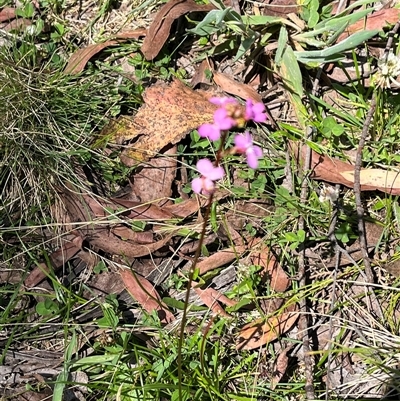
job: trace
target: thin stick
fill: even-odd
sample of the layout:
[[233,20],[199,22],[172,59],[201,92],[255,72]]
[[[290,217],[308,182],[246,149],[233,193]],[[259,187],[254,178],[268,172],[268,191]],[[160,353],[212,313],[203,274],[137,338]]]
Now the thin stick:
[[[299,302],[300,307],[299,330],[302,342],[303,356],[304,360],[306,381],[305,386],[306,396],[308,400],[315,400],[315,392],[313,380],[313,371],[314,363],[311,352],[308,328],[307,310],[308,310],[306,298],[302,298]],[[303,205],[308,197],[308,177],[311,165],[311,149],[308,145],[305,161],[303,168],[303,179],[301,187],[300,200]],[[305,287],[307,285],[305,247],[299,254],[299,269],[298,273],[299,277],[299,288]],[[319,79],[322,69],[319,69],[317,76],[314,82],[312,93],[316,94],[319,83]],[[305,221],[303,216],[299,216],[299,230],[305,230]],[[306,138],[308,140],[312,139],[313,133],[311,126]]]
[[368,253],[364,215],[364,208],[362,204],[361,193],[360,174],[362,162],[362,152],[366,142],[366,138],[368,134],[370,125],[376,109],[376,94],[374,93],[367,116],[364,123],[362,131],[357,150],[354,172],[354,187],[356,206],[358,221],[358,227],[360,243],[360,248],[362,255],[368,282],[373,283],[374,278]]

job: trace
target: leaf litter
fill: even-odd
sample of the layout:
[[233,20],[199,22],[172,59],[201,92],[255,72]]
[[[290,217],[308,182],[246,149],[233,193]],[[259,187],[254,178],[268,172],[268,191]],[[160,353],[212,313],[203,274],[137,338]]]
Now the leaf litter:
[[[147,88],[143,95],[144,103],[134,117],[121,117],[104,128],[96,141],[125,146],[120,159],[128,166],[139,166],[131,176],[131,188],[136,200],[109,197],[103,198],[90,196],[71,188],[59,190],[74,229],[72,242],[60,246],[49,258],[55,271],[68,261],[78,256],[83,258],[84,247],[89,247],[93,251],[112,255],[121,264],[133,264],[141,258],[149,257],[162,263],[164,252],[156,253],[165,247],[169,253],[171,247],[176,245],[174,234],[160,234],[158,223],[178,218],[183,219],[201,212],[206,203],[204,199],[187,199],[175,205],[172,201],[172,184],[176,177],[177,164],[174,145],[186,137],[188,133],[203,123],[211,121],[215,107],[208,102],[208,98],[214,94],[194,90],[175,80],[170,84],[158,83]],[[299,313],[295,304],[282,309],[291,280],[268,247],[242,236],[243,226],[228,228],[228,236],[233,238],[233,245],[226,238],[222,241],[224,248],[201,260],[197,266],[200,275],[224,267],[250,253],[247,263],[260,266],[259,273],[262,281],[274,294],[279,293],[282,298],[277,302],[264,302],[262,307],[266,314],[265,318],[257,319],[241,327],[237,333],[236,346],[239,350],[260,348],[284,336],[295,326]],[[211,6],[200,6],[193,2],[180,0],[169,2],[159,11],[146,35],[142,50],[147,59],[154,59],[168,39],[173,21],[185,14],[194,11],[204,11]],[[118,270],[125,287],[136,302],[148,312],[156,311],[164,325],[176,319],[161,298],[152,282],[133,271],[123,268]],[[311,164],[311,178],[332,183],[336,183],[352,188],[354,184],[354,168],[351,164],[312,151]],[[396,172],[379,169],[365,169],[361,171],[361,190],[370,191],[378,190],[395,196],[400,190]],[[231,317],[220,305],[236,306],[238,301],[226,297],[223,293],[212,288],[201,289],[193,282],[195,291],[203,304],[207,305],[213,313]],[[225,92],[244,98],[261,99],[257,90],[232,78],[227,74],[214,71],[214,82]],[[71,59],[66,69],[66,73],[78,73],[83,70],[90,59],[106,47],[117,43],[116,39],[88,47]],[[397,11],[379,11],[367,17],[367,25],[380,29],[393,19]],[[49,273],[49,267],[42,262],[26,279],[25,284],[28,288],[37,285]],[[277,372],[273,381],[274,386],[282,379],[288,364],[287,349],[281,352],[276,362]],[[297,4],[290,1],[283,1],[266,7],[265,14],[269,16],[276,5],[281,10],[297,10]],[[129,220],[140,220],[148,223],[143,232],[135,232]],[[304,149],[293,147],[300,165],[305,159]],[[360,25],[352,24],[344,32],[347,36],[360,29]],[[223,199],[229,195],[223,193],[216,199]],[[106,292],[111,290],[100,284]],[[210,237],[211,244],[216,237]],[[378,243],[377,234],[374,243]]]

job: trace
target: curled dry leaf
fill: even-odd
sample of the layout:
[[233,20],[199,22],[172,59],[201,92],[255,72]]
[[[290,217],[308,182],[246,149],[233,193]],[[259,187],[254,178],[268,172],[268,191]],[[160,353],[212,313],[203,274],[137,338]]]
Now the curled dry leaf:
[[280,315],[268,318],[267,320],[263,319],[259,319],[256,321],[248,324],[243,327],[240,332],[236,344],[236,348],[239,350],[248,350],[258,348],[275,340],[290,330],[296,322],[299,316],[296,310],[297,309],[296,305],[293,305]]
[[263,281],[265,282],[268,281],[271,290],[278,292],[284,292],[288,288],[290,284],[290,280],[286,273],[282,268],[268,247],[262,244],[261,251],[253,252],[250,256],[251,264],[261,266],[262,269],[260,273]]
[[271,386],[273,390],[280,381],[286,372],[288,365],[289,358],[288,357],[288,353],[293,347],[293,345],[289,345],[288,347],[281,351],[279,355],[274,364],[274,369]]
[[221,87],[222,90],[228,93],[239,97],[245,100],[250,99],[257,103],[263,102],[261,96],[250,86],[246,84],[238,82],[227,75],[219,72],[213,72],[213,78],[216,84]]
[[123,151],[121,159],[126,165],[131,166],[149,160],[166,147],[176,144],[190,132],[204,123],[213,122],[213,114],[217,107],[208,101],[209,96],[201,92],[193,90],[178,80],[174,80],[171,84],[161,83],[148,88],[143,95],[145,103],[139,110],[133,120],[122,116],[106,126],[100,134],[99,143],[106,141],[122,144],[127,141],[137,140]]
[[199,288],[196,288],[197,283],[191,283],[194,290],[206,306],[207,306],[211,309],[213,313],[221,315],[221,316],[230,317],[230,316],[223,308],[220,304],[221,302],[229,306],[235,306],[236,302],[230,299],[216,290],[212,288],[203,289]]
[[[364,169],[360,171],[360,184],[366,186],[373,187],[382,191],[397,195],[400,194],[400,173],[395,171],[391,171],[380,169]],[[348,171],[340,172],[340,175],[345,179],[354,183],[354,170]]]
[[123,240],[115,235],[107,228],[103,228],[99,227],[87,240],[91,245],[102,250],[107,253],[114,255],[119,255],[129,261],[133,261],[133,259],[144,256],[149,255],[162,248],[172,239],[172,234],[150,244],[142,245],[137,244],[129,240]]
[[175,146],[167,150],[162,157],[155,158],[149,163],[144,164],[130,177],[132,191],[141,202],[150,202],[158,200],[158,205],[162,206],[172,197],[173,189],[173,183],[176,177],[177,167],[177,149],[175,144]]
[[0,26],[0,30],[1,29],[7,32],[13,31],[16,32],[20,32],[24,30],[27,27],[32,25],[32,21],[28,19],[24,18],[19,18],[11,21]]
[[153,233],[152,231],[136,232],[130,228],[124,225],[116,225],[110,231],[119,237],[124,240],[129,240],[138,244],[150,244],[154,242]]
[[127,32],[127,33],[118,35],[116,39],[110,40],[100,43],[90,45],[82,49],[77,50],[71,57],[64,71],[65,74],[77,74],[83,71],[85,67],[88,62],[92,57],[100,52],[104,49],[111,46],[117,45],[126,41],[130,39],[137,39],[145,35],[145,30],[139,29],[132,32]]
[[225,249],[215,253],[203,260],[197,263],[196,267],[199,271],[200,275],[204,274],[209,271],[225,265],[226,264],[240,257],[239,256],[247,250],[247,246],[237,246],[239,247]]
[[170,0],[160,9],[149,28],[148,32],[143,42],[141,50],[147,60],[152,60],[157,56],[167,40],[169,36],[171,27],[174,21],[181,16],[190,12],[209,11],[216,7],[210,5],[203,5],[197,4],[192,0]]
[[[49,258],[51,263],[51,267],[56,271],[77,254],[80,252],[82,244],[82,238],[78,237],[73,237],[71,241],[65,243],[56,251],[50,254]],[[47,277],[49,270],[49,266],[45,263],[39,263],[30,273],[24,282],[25,287],[30,288],[34,287]]]
[[143,277],[126,269],[121,269],[120,274],[124,282],[126,289],[135,300],[148,312],[156,311],[162,323],[169,323],[175,319],[173,314],[169,311],[167,306],[162,302],[159,295],[151,283]]
[[[349,163],[320,154],[312,150],[311,153],[311,172],[310,177],[314,179],[326,181],[331,183],[340,184],[350,188],[354,187],[354,166]],[[394,178],[398,173],[389,172],[385,170],[373,169],[362,169],[359,175],[363,177],[363,182],[361,182],[361,191],[371,191],[378,190],[389,194],[396,195],[400,195],[400,186]],[[296,143],[290,143],[291,152],[299,163],[303,163],[305,159],[307,150],[306,146],[299,147]],[[367,181],[366,177],[371,174],[371,170],[380,170],[375,175],[374,182]],[[396,186],[389,186],[394,184]]]
[[16,18],[16,9],[12,7],[5,7],[0,10],[0,22],[4,22]]
[[144,204],[137,202],[122,199],[118,198],[111,198],[109,203],[106,204],[107,207],[116,211],[121,209],[121,205],[127,209],[126,212],[122,212],[122,215],[130,219],[152,221],[164,221],[175,218],[175,216],[167,210],[156,205],[152,204]]
[[296,13],[300,10],[299,3],[295,0],[266,0],[263,6],[264,10],[263,14],[269,16],[283,17],[286,18],[288,14],[292,13]]

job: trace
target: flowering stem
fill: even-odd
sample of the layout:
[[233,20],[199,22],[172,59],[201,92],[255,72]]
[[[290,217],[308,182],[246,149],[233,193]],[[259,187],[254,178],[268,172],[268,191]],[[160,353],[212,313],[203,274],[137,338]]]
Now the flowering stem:
[[[185,328],[187,316],[187,310],[189,302],[190,292],[196,267],[199,260],[206,233],[207,225],[211,212],[212,202],[213,204],[214,193],[212,192],[209,196],[204,215],[204,218],[198,246],[188,275],[188,280],[184,302],[184,306],[180,328],[178,347],[177,364],[178,362],[178,385],[179,401],[183,400],[182,387],[182,355],[183,339],[185,332]],[[218,150],[217,151],[215,163],[217,167],[222,159],[225,142],[227,135],[227,131],[223,131],[221,134],[221,142]]]

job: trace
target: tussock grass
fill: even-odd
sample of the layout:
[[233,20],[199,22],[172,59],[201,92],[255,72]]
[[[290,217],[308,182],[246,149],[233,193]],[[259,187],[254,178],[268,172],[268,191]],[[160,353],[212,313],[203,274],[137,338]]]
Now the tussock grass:
[[99,161],[99,156],[90,147],[93,137],[93,132],[98,131],[111,116],[118,113],[122,96],[118,92],[116,75],[86,72],[77,77],[65,76],[60,69],[52,69],[50,64],[44,65],[37,69],[28,66],[25,58],[20,59],[3,47],[0,51],[0,96],[2,100],[0,107],[0,184],[3,189],[1,200],[2,215],[7,215],[8,224],[14,225],[18,221],[30,218],[38,212],[43,216],[48,216],[48,206],[54,197],[56,187],[62,183],[68,181],[79,183],[82,179],[80,166]]

